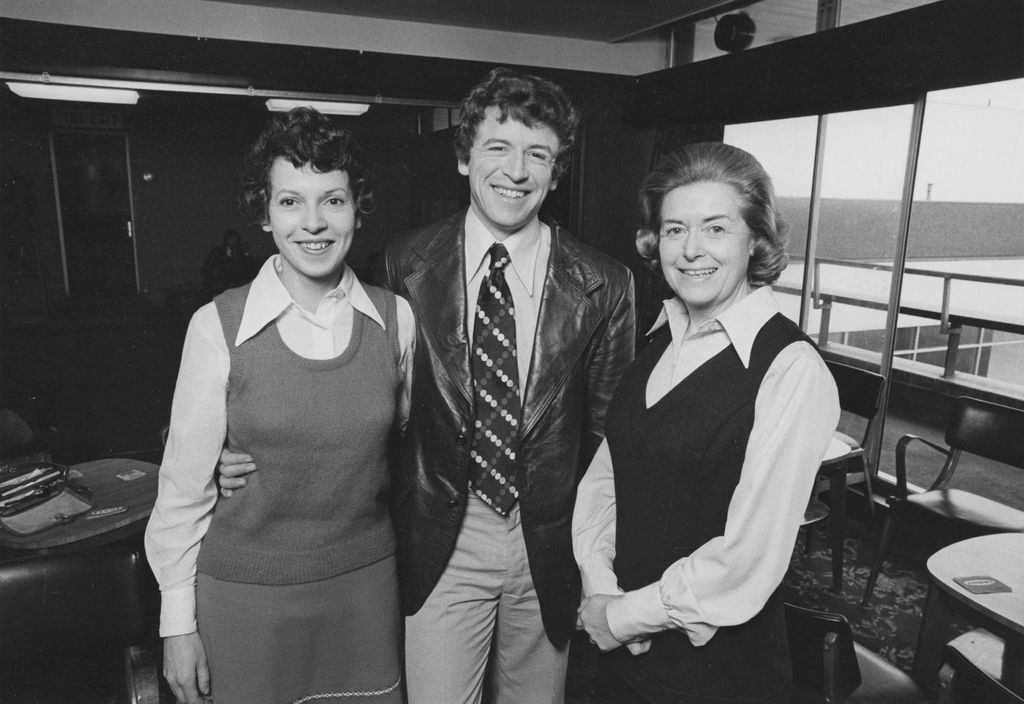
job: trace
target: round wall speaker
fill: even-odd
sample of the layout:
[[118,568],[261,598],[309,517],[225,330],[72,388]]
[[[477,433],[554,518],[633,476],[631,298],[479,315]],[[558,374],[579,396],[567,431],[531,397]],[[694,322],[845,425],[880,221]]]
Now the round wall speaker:
[[742,50],[750,46],[753,40],[756,28],[753,20],[743,12],[722,16],[717,22],[714,34],[714,40],[716,47],[723,51],[732,52]]

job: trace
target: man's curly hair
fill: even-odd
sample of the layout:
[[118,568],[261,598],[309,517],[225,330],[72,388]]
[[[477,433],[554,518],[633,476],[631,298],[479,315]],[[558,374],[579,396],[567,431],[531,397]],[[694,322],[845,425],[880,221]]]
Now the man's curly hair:
[[488,107],[497,107],[500,123],[512,118],[529,127],[539,124],[550,128],[559,140],[559,149],[553,169],[553,177],[556,181],[566,170],[579,121],[579,114],[562,88],[549,80],[502,67],[491,70],[484,79],[470,90],[461,105],[461,117],[454,143],[456,156],[461,163],[468,163],[478,126],[485,118]]

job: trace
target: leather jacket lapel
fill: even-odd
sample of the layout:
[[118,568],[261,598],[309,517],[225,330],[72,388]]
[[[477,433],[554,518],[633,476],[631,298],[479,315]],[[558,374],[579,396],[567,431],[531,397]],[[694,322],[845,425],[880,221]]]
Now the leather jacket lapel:
[[435,372],[444,370],[472,407],[471,379],[468,341],[465,327],[466,313],[465,275],[463,238],[464,216],[463,210],[461,216],[450,218],[440,232],[423,249],[416,252],[423,261],[404,281],[422,334],[421,339],[426,341],[430,348],[430,356],[438,363],[432,365]]
[[559,227],[552,225],[552,238],[547,275],[545,279],[529,376],[524,399],[522,437],[528,436],[538,420],[562,388],[604,316],[589,297],[590,293],[605,282],[582,258],[576,256],[575,242]]

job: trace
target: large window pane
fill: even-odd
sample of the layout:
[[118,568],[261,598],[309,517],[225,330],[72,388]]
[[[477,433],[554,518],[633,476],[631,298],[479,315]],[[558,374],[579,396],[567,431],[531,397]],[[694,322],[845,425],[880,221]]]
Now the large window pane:
[[[817,122],[816,116],[725,126],[723,142],[747,150],[758,159],[772,178],[781,215],[789,230],[788,252],[790,256],[790,264],[773,287],[784,314],[795,322],[799,322],[800,303],[809,210],[809,202],[812,184]],[[816,323],[809,332],[814,336],[817,332]]]
[[931,3],[938,0],[843,0],[841,7],[839,22],[841,26],[848,25]]
[[815,265],[815,279],[824,317],[821,328],[828,336],[827,343],[839,345],[847,353],[878,365],[883,352],[886,321],[898,232],[898,222],[912,115],[910,105],[828,115],[821,180],[821,202]]
[[[883,343],[912,110],[908,105],[889,108],[828,115],[821,179],[821,194],[815,268],[818,291],[825,307],[810,309],[806,330],[815,339],[824,330],[830,344],[840,344],[878,368]],[[791,227],[789,250],[791,262],[776,288],[780,295],[801,290],[817,125],[817,117],[727,126],[724,140],[749,151],[759,158],[774,180],[781,210]],[[787,314],[796,319],[799,300],[783,300]]]
[[[917,321],[914,342],[899,351],[900,358],[928,365],[921,373],[930,376],[941,375],[961,385],[999,392],[1024,399],[1024,222],[1024,181],[1020,166],[1024,161],[1024,79],[936,92],[928,94],[914,197],[902,305],[929,311],[931,318]],[[945,308],[952,324],[944,329],[938,321]]]

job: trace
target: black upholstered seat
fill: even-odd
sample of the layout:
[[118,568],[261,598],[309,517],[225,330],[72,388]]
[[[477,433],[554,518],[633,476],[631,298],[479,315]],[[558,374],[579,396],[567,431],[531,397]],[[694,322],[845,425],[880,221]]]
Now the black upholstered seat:
[[126,549],[83,553],[36,556],[0,562],[0,700],[7,704],[19,702],[82,703],[115,701],[136,704],[156,704],[159,700],[157,669],[148,651],[142,646],[147,632],[140,600],[137,554]]

